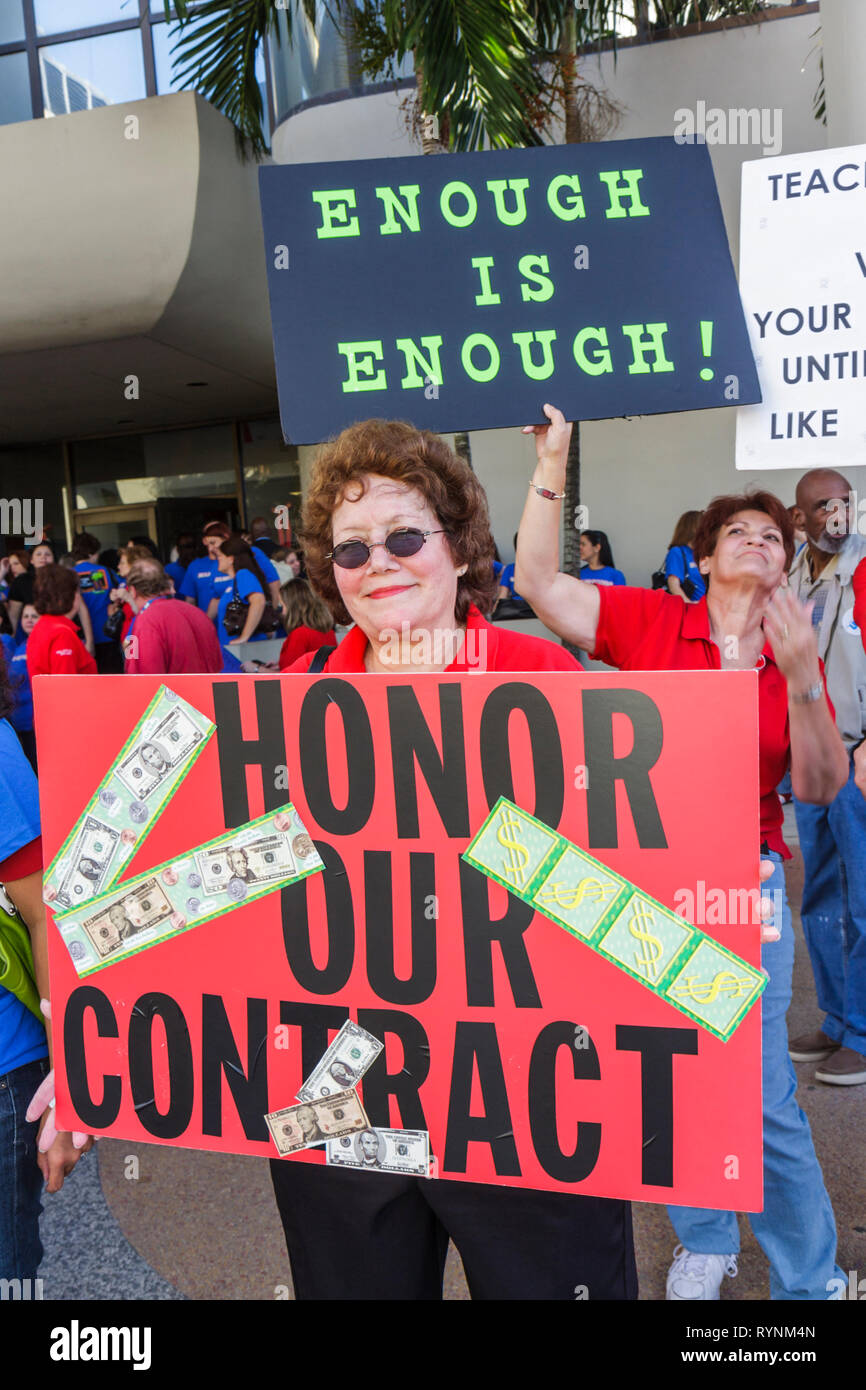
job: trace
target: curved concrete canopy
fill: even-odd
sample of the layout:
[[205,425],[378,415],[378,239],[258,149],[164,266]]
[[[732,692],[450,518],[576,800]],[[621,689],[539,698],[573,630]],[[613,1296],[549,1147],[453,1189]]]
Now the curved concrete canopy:
[[[0,437],[8,442],[116,432],[122,419],[130,429],[270,411],[277,407],[256,166],[240,159],[231,124],[195,93],[182,93],[70,115],[0,127],[0,166],[4,171],[4,212],[0,232]],[[123,383],[130,374],[139,377],[139,399],[127,398]]]

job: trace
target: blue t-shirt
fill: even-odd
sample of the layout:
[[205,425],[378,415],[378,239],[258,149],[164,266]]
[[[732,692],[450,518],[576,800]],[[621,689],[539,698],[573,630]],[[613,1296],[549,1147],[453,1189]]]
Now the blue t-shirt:
[[510,598],[521,599],[521,597],[514,588],[514,581],[515,565],[512,561],[512,563],[504,567],[499,577],[499,582],[508,589]]
[[696,585],[692,596],[695,600],[703,597],[706,592],[706,583],[695,561],[691,546],[673,546],[668,550],[665,565],[665,574],[669,577],[676,577],[681,584],[687,577]]
[[176,592],[181,592],[181,588],[186,572],[186,568],[177,562],[168,561],[163,568],[172,580],[174,584]]
[[606,565],[593,570],[589,565],[582,567],[579,572],[579,578],[587,581],[605,585],[625,585],[625,578],[623,573],[617,569]]
[[[262,587],[251,570],[241,569],[234,578],[227,576],[229,582],[223,589],[219,602],[216,619],[217,633],[224,659],[223,672],[242,670],[241,662],[226,647],[232,637],[225,631],[224,621],[226,610],[235,593],[242,599],[248,600],[250,595],[256,593],[261,595],[267,600],[267,594],[263,594]],[[249,640],[266,640],[270,634],[257,632]]]
[[32,691],[26,659],[26,635],[21,633],[18,641],[7,635],[0,636],[6,660],[11,690],[15,703],[8,720],[17,731],[32,731],[34,726]]
[[[192,598],[201,610],[206,612],[212,597],[221,598],[223,594],[231,585],[230,575],[220,573],[218,560],[205,557],[200,560],[194,560],[187,569],[180,591],[182,597]],[[267,583],[280,580],[278,573],[272,562],[255,546],[252,550]]]
[[[40,834],[40,825],[37,784],[35,775],[9,722],[0,719],[0,862],[24,847]],[[48,1055],[44,1028],[26,1006],[0,984],[0,1075]]]
[[103,630],[108,613],[111,589],[118,586],[118,578],[109,568],[86,561],[80,561],[75,566],[75,572],[79,577],[82,595],[89,611],[93,632],[94,644],[106,643],[109,639],[105,637]]

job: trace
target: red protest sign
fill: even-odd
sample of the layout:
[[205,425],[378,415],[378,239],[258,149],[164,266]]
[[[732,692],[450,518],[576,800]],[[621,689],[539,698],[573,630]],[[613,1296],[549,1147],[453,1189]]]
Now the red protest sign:
[[[712,901],[723,924],[698,922],[705,933],[757,966],[759,928],[745,923],[758,868],[757,704],[754,672],[594,675],[563,673],[324,677],[170,677],[169,686],[218,727],[123,874],[129,879],[292,800],[324,860],[325,870],[79,980],[56,927],[49,928],[59,1124],[136,1140],[273,1156],[263,1115],[289,1105],[347,1016],[386,1044],[360,1085],[370,1124],[428,1131],[438,1177],[740,1210],[761,1208],[760,1012],[757,1004],[724,1043],[460,857],[500,796],[505,796],[665,905]],[[160,685],[157,677],[48,678],[35,683],[46,863],[54,855]],[[323,1163],[321,1150],[307,1150],[284,1161]]]

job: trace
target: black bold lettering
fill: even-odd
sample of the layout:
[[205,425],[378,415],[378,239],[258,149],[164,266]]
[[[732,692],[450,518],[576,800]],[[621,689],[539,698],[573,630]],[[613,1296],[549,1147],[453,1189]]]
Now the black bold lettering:
[[642,1134],[642,1180],[646,1185],[673,1186],[673,1055],[698,1055],[698,1036],[696,1028],[668,1028],[616,1025],[616,1048],[621,1051],[638,1051],[641,1055]]
[[597,1164],[601,1141],[601,1124],[582,1121],[578,1123],[575,1147],[572,1153],[564,1153],[560,1147],[557,1130],[555,1077],[557,1054],[564,1047],[571,1056],[574,1079],[579,1080],[599,1080],[601,1072],[597,1052],[591,1037],[583,1031],[580,1048],[575,1046],[578,1029],[574,1022],[558,1021],[549,1024],[541,1031],[533,1047],[528,1075],[529,1119],[533,1145],[540,1164],[550,1176],[562,1182],[577,1183],[587,1178]]
[[[375,790],[375,763],[373,739],[368,717],[361,693],[347,681],[333,678],[318,680],[310,686],[302,704],[299,721],[299,738],[303,783],[310,814],[322,831],[340,835],[351,835],[363,828],[371,814]],[[347,805],[341,810],[334,805],[329,782],[325,732],[326,716],[331,705],[336,707],[342,720],[348,781]]]
[[491,808],[500,795],[514,801],[514,792],[509,740],[509,724],[512,713],[518,709],[524,714],[529,730],[535,789],[534,815],[552,827],[558,826],[562,813],[564,797],[564,778],[562,752],[555,715],[544,695],[532,685],[515,681],[496,687],[486,700],[481,719],[479,736],[483,781],[488,804]]
[[467,996],[467,1004],[471,1007],[492,1007],[495,1003],[493,975],[492,942],[498,941],[515,1004],[520,1008],[541,1008],[541,1002],[523,936],[535,915],[532,906],[513,896],[508,896],[506,913],[501,919],[493,920],[490,915],[489,880],[472,865],[461,859],[459,865]]
[[390,686],[387,692],[398,838],[417,838],[419,834],[418,794],[416,764],[422,775],[449,837],[470,837],[470,832],[461,686],[457,684],[439,684],[441,756],[423,715],[416,693],[410,686]]
[[403,1059],[399,1072],[389,1073],[386,1069],[386,1051],[382,1051],[363,1078],[363,1103],[372,1125],[380,1127],[391,1127],[389,1096],[395,1096],[402,1128],[428,1130],[419,1093],[430,1069],[430,1052],[428,1038],[420,1022],[412,1015],[390,1010],[362,1009],[357,1012],[359,1025],[384,1042],[387,1032],[396,1035],[402,1045]]
[[[472,1142],[489,1144],[496,1173],[500,1176],[520,1176],[521,1172],[510,1112],[502,1063],[494,1024],[489,1022],[458,1022],[456,1026],[455,1047],[443,1168],[446,1172],[466,1172],[468,1144]],[[483,1116],[471,1116],[470,1107],[474,1069],[476,1064],[484,1108]]]
[[301,1062],[303,1077],[307,1078],[321,1059],[330,1042],[329,1031],[338,1032],[349,1016],[349,1010],[345,1006],[303,1002],[280,1001],[280,1020],[282,1024],[301,1027]]
[[277,769],[286,766],[286,751],[279,681],[259,681],[254,683],[259,736],[247,739],[242,735],[237,682],[213,682],[213,692],[220,777],[225,825],[229,829],[243,824],[251,819],[245,769],[249,764],[261,767],[265,810],[274,810],[289,801],[289,792],[282,784],[277,788]]
[[[587,768],[587,803],[589,848],[616,848],[618,844],[616,808],[616,782],[622,781],[627,795],[639,843],[642,848],[667,848],[667,842],[649,775],[661,753],[663,742],[662,719],[657,706],[645,693],[635,690],[585,690],[581,692],[583,716],[584,745]],[[625,757],[615,758],[613,752],[613,714],[622,714],[630,720],[633,728],[633,749]]]
[[268,1110],[267,1061],[268,1020],[266,999],[247,998],[247,1066],[244,1072],[223,999],[218,995],[204,994],[202,1001],[202,1133],[218,1136],[222,1134],[222,1077],[225,1076],[246,1137],[251,1140],[268,1140],[268,1131],[263,1117]]
[[436,984],[436,920],[426,918],[425,911],[427,900],[435,894],[435,855],[425,853],[410,853],[411,968],[407,979],[397,978],[395,967],[392,861],[390,851],[366,851],[364,855],[365,883],[366,955],[368,979],[377,996],[390,1003],[407,1005],[420,1003],[430,997]]
[[108,1074],[103,1077],[103,1099],[98,1103],[93,1100],[89,1089],[84,1041],[84,1014],[88,1008],[93,1010],[100,1037],[118,1037],[118,1024],[113,1008],[106,995],[95,986],[83,985],[74,989],[68,998],[63,1023],[64,1057],[70,1096],[75,1112],[86,1129],[100,1130],[109,1127],[118,1117],[122,1096],[122,1081],[118,1074]]
[[[281,906],[284,947],[288,964],[298,984],[312,994],[329,995],[335,993],[347,983],[353,968],[355,935],[353,905],[347,872],[337,851],[324,842],[315,842],[315,847],[326,866],[321,873],[286,886],[281,891]],[[310,943],[308,885],[316,892],[324,891],[329,948],[328,959],[324,968],[319,969],[313,961]],[[315,886],[317,879],[321,879],[321,888]]]
[[[192,1115],[194,1096],[194,1078],[191,1042],[188,1028],[179,1004],[170,996],[156,991],[139,996],[131,1012],[128,1037],[129,1076],[133,1101],[138,1119],[145,1129],[156,1137],[168,1139],[180,1137],[188,1126]],[[169,1108],[163,1115],[156,1108],[153,1055],[153,1023],[157,1016],[162,1019],[166,1038],[166,1056],[169,1073]]]

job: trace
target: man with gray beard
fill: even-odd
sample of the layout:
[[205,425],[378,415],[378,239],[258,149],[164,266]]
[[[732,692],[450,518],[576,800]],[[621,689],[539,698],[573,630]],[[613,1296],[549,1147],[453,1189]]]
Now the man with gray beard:
[[858,536],[848,480],[834,470],[818,469],[806,473],[797,485],[795,525],[804,528],[808,540],[791,565],[789,582],[802,601],[814,603],[812,616],[837,726],[851,760],[848,782],[827,807],[794,802],[805,875],[801,914],[820,1006],[826,1016],[820,1028],[790,1041],[790,1055],[794,1061],[818,1061],[815,1078],[824,1083],[849,1086],[866,1083],[866,800],[854,781],[853,752],[866,738],[866,652],[853,613],[853,573],[866,554],[866,540]]

